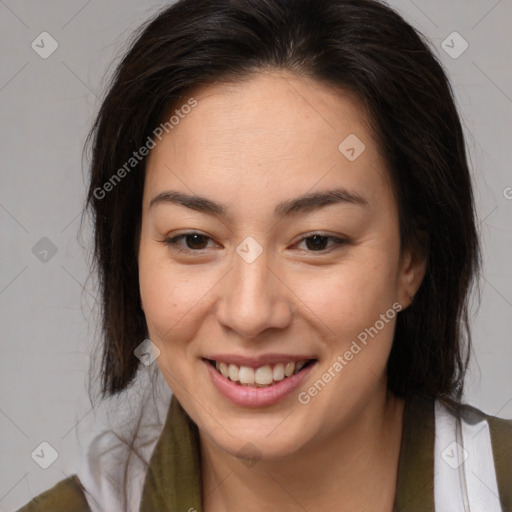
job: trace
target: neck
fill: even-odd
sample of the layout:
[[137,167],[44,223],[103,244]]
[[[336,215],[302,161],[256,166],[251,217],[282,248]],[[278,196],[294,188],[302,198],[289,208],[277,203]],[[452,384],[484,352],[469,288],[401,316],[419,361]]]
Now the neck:
[[254,466],[248,467],[237,458],[215,445],[200,432],[203,488],[203,505],[205,512],[220,512],[238,510],[242,504],[245,511],[285,510],[301,512],[305,510],[372,511],[392,512],[395,497],[403,418],[404,401],[386,393],[384,388],[347,428],[316,445],[301,449],[285,458],[258,461]]

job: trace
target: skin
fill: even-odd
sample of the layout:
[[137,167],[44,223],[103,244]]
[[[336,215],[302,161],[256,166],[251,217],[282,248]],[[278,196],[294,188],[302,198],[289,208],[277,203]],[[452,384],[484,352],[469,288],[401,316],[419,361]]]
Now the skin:
[[[192,92],[199,104],[151,150],[147,163],[139,257],[140,291],[150,336],[161,352],[157,362],[163,375],[187,413],[199,427],[203,468],[203,499],[206,512],[245,510],[326,510],[391,511],[395,493],[404,403],[386,391],[385,371],[396,320],[390,321],[306,406],[299,403],[296,396],[317,381],[358,336],[398,302],[405,309],[422,281],[425,263],[400,244],[397,206],[386,165],[369,130],[366,115],[354,96],[284,71],[272,70],[256,74],[244,82],[207,85]],[[301,388],[276,404],[258,408],[240,407],[225,399],[212,384],[201,357],[214,353],[256,355],[274,353],[309,354],[318,361]],[[274,206],[282,201],[340,186],[362,197],[368,204],[338,203],[284,218],[273,217]],[[173,203],[150,207],[150,200],[166,189],[200,195],[224,204],[230,214],[223,219]],[[349,134],[356,134],[366,148],[355,161],[349,161],[337,148]],[[235,252],[238,245],[249,235],[262,247],[262,255],[249,264]],[[165,239],[196,230],[210,238],[197,241],[182,238],[178,243],[185,253],[164,244]],[[338,246],[329,238],[319,250],[304,239],[315,233],[347,240]],[[254,446],[259,460],[252,466],[236,455],[249,442]]]

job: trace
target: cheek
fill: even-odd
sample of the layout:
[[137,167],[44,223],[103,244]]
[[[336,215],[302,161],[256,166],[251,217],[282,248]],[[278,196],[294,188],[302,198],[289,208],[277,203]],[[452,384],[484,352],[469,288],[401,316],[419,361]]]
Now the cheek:
[[194,320],[206,304],[209,290],[213,289],[214,281],[213,277],[188,267],[173,265],[169,259],[162,255],[162,249],[142,244],[139,256],[139,281],[141,297],[144,305],[144,312],[152,340],[158,345],[164,345],[164,341],[169,339],[186,340],[193,336],[194,328],[197,324]]
[[341,320],[343,325],[359,325],[369,320],[376,321],[373,317],[385,312],[396,300],[396,281],[394,272],[388,272],[380,265],[368,266],[363,265],[344,268],[333,269],[333,273],[310,277],[301,289],[300,295],[309,306],[329,324],[339,325]]

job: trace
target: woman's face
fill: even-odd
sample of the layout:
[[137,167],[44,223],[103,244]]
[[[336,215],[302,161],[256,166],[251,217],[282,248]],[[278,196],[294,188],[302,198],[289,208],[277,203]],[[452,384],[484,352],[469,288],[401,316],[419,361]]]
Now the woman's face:
[[[397,311],[407,306],[424,276],[421,263],[405,250],[401,255],[397,206],[385,165],[367,125],[365,114],[351,95],[339,94],[319,83],[276,71],[258,74],[245,83],[207,85],[193,94],[197,105],[179,110],[179,119],[150,152],[147,162],[139,256],[140,290],[150,337],[161,353],[156,362],[170,387],[201,432],[218,447],[235,454],[250,442],[262,457],[273,458],[313,447],[330,436],[342,435],[362,413],[381,404],[386,387],[385,368],[391,347]],[[309,361],[297,374],[286,376],[301,367],[300,361]],[[210,361],[222,363],[216,370]]]

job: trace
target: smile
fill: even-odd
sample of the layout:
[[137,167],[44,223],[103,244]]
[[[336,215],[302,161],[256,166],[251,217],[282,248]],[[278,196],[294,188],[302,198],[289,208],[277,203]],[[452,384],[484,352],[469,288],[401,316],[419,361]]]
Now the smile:
[[[261,407],[276,404],[294,392],[308,376],[318,361],[317,359],[306,359],[302,357],[294,361],[286,361],[287,358],[280,358],[273,361],[258,361],[250,360],[238,361],[239,365],[235,361],[226,362],[227,356],[223,361],[221,356],[216,359],[203,358],[203,362],[214,388],[225,398],[237,405],[247,407]],[[236,359],[234,356],[229,359]]]
[[210,360],[210,364],[216,368],[216,370],[231,381],[244,386],[255,387],[269,387],[282,380],[291,377],[301,371],[307,365],[315,361],[311,360],[292,361],[270,365],[264,365],[256,368],[219,361]]

